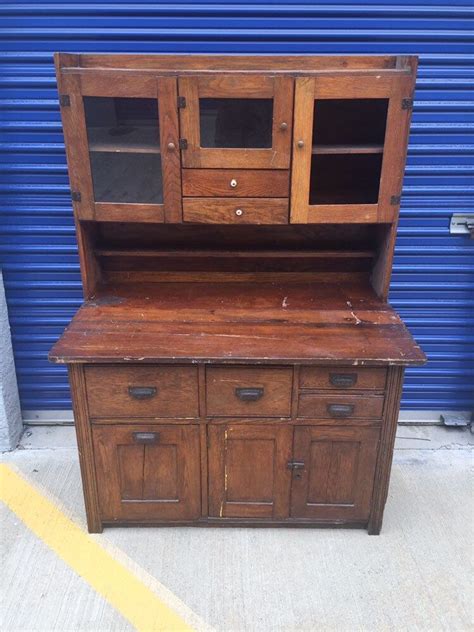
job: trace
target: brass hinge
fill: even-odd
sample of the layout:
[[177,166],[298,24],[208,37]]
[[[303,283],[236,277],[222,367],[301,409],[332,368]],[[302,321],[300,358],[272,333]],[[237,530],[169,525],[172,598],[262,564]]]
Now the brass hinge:
[[71,103],[70,102],[70,96],[68,95],[60,95],[59,98],[59,102],[61,107],[69,107]]
[[405,99],[402,99],[401,107],[402,105],[402,110],[408,110],[413,109],[414,101],[412,98],[403,98]]
[[81,193],[77,191],[72,191],[71,193],[71,197],[72,201],[79,202],[81,201]]
[[178,108],[185,108],[186,106],[186,98],[183,96],[178,96]]
[[399,195],[392,195],[390,199],[390,205],[399,205],[401,201],[401,196]]
[[188,147],[188,143],[187,139],[183,138],[180,138],[179,141],[179,148],[182,149],[187,149]]

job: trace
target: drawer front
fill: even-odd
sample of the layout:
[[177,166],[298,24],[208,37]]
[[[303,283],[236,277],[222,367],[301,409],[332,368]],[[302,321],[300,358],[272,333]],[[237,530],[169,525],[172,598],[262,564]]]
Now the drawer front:
[[301,393],[299,397],[298,410],[298,417],[308,418],[349,420],[361,418],[370,419],[381,419],[383,410],[384,397],[375,395],[361,396],[349,394],[333,394]]
[[89,412],[92,417],[173,417],[192,418],[199,416],[198,401],[198,376],[196,367],[128,366],[88,366],[85,371]]
[[229,224],[288,224],[288,199],[244,198],[240,199],[222,198],[190,198],[183,200],[183,222]]
[[339,368],[319,367],[302,367],[300,371],[299,384],[299,388],[324,389],[338,389],[382,390],[385,388],[386,376],[386,369],[382,368],[365,368],[343,367]]
[[292,369],[281,368],[232,368],[207,368],[206,377],[207,415],[223,417],[285,417],[290,416],[291,408],[292,376]]
[[219,170],[215,169],[184,169],[182,173],[183,197],[277,197],[289,197],[289,171],[273,170],[256,170],[234,169]]

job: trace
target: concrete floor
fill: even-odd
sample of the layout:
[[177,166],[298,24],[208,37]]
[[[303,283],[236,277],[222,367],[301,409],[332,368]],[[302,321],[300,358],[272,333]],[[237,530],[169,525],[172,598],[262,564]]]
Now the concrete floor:
[[[370,537],[362,530],[231,529],[189,528],[109,529],[93,538],[131,567],[148,587],[178,609],[194,628],[224,631],[386,631],[472,630],[472,531],[473,525],[472,452],[474,436],[466,430],[431,427],[400,427],[382,536]],[[125,619],[22,523],[15,514],[2,505],[1,631],[118,631],[134,629]],[[3,460],[59,502],[64,512],[85,528],[81,483],[72,427],[28,429],[19,450],[3,455]]]

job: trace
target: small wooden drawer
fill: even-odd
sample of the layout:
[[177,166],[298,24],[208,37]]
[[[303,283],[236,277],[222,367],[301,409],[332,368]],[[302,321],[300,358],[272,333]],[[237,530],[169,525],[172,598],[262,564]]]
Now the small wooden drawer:
[[183,169],[182,174],[183,197],[259,197],[267,198],[271,197],[284,198],[289,196],[289,171],[275,170],[261,170],[227,169],[223,170],[211,169]]
[[198,376],[196,367],[132,366],[87,366],[85,372],[88,404],[91,417],[170,417],[193,418],[199,416],[198,397]]
[[372,419],[382,419],[384,396],[370,395],[337,394],[305,393],[301,393],[299,397],[298,408],[298,417],[306,418],[351,420],[359,418]]
[[299,384],[299,388],[322,389],[341,389],[382,390],[385,388],[386,376],[386,369],[382,368],[366,368],[344,367],[339,368],[319,367],[309,367],[302,367],[300,371]]
[[206,379],[207,409],[207,416],[232,417],[253,417],[257,416],[266,417],[286,417],[291,415],[292,369],[280,368],[235,367],[216,368],[207,368]]
[[191,198],[183,200],[183,222],[227,224],[287,224],[289,220],[288,211],[288,199],[244,198],[240,199],[220,198]]

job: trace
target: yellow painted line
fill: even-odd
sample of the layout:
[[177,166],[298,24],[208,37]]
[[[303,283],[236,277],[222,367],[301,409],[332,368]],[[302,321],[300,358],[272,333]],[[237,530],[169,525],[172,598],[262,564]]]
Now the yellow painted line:
[[22,477],[5,464],[0,464],[0,498],[25,524],[38,537],[99,593],[140,632],[157,632],[188,631],[192,629],[183,619],[161,600],[129,570],[109,554],[104,548],[73,522],[53,503],[39,492]]

